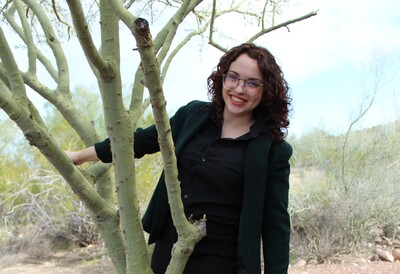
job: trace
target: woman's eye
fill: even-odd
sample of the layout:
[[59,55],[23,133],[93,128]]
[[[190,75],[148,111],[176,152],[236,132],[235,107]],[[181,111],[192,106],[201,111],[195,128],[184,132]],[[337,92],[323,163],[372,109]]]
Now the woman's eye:
[[228,78],[232,80],[238,80],[239,78],[235,75],[230,75],[232,74],[228,75]]
[[246,83],[248,87],[258,87],[260,84],[258,82],[254,81],[247,81]]

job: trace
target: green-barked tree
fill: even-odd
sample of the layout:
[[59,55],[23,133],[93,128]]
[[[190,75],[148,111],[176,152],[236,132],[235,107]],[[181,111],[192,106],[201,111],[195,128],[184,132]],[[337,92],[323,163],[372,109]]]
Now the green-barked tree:
[[[316,15],[315,11],[287,21],[277,22],[279,15],[288,1],[215,1],[188,0],[158,1],[120,1],[116,0],[82,1],[77,0],[57,1],[10,0],[1,5],[0,48],[0,107],[18,126],[28,142],[39,150],[62,176],[88,208],[112,259],[117,273],[152,273],[150,266],[150,254],[142,227],[136,177],[132,135],[143,112],[151,102],[159,137],[164,171],[174,224],[178,232],[178,238],[167,272],[175,274],[182,272],[194,246],[206,232],[206,221],[192,223],[185,218],[177,175],[177,169],[163,89],[163,82],[173,59],[178,53],[193,37],[201,35],[208,45],[226,52],[224,42],[217,39],[217,26],[229,15],[236,14],[238,20],[243,20],[256,26],[254,33],[247,33],[245,38],[240,36],[241,42],[252,42],[270,32]],[[89,65],[93,73],[82,77],[95,77],[102,100],[104,118],[113,153],[113,173],[109,173],[110,165],[98,163],[82,167],[75,166],[64,153],[66,148],[57,143],[56,132],[50,131],[40,113],[40,107],[35,105],[28,94],[35,93],[54,106],[78,136],[84,146],[90,146],[101,139],[83,109],[76,108],[70,85],[70,69],[79,70],[68,66],[73,54],[63,51],[62,42],[66,39],[77,39]],[[131,74],[132,90],[129,102],[124,101],[121,73],[121,55],[128,54],[121,51],[120,27],[130,29],[131,40],[124,39],[124,43],[131,43],[133,49],[139,53],[140,65]],[[151,35],[150,24],[160,13],[169,15],[156,35]],[[190,30],[179,28],[185,21],[192,22]],[[151,98],[144,98],[145,87]]]

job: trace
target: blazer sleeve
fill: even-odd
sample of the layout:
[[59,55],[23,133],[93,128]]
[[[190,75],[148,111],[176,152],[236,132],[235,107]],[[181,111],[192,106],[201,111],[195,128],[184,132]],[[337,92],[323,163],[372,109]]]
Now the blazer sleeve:
[[[140,158],[147,154],[152,154],[160,151],[156,126],[152,124],[152,126],[145,128],[138,128],[134,133],[134,150],[135,158]],[[187,116],[197,105],[201,105],[199,101],[193,101],[187,105],[180,108],[170,120],[170,125],[172,129],[173,139],[175,142],[176,137],[179,133],[182,127]],[[99,159],[103,162],[108,163],[112,162],[112,155],[109,137],[101,142],[97,143],[94,145],[96,153]]]
[[[135,158],[140,158],[147,154],[151,154],[159,151],[158,137],[157,132],[155,125],[145,128],[138,128],[134,133],[134,148]],[[97,156],[102,162],[108,163],[112,162],[112,154],[110,140],[111,139],[107,138],[101,142],[97,143],[94,145]]]
[[287,274],[289,262],[290,228],[290,217],[288,211],[289,180],[290,168],[289,160],[292,154],[292,147],[285,141],[271,146],[269,157],[268,177],[267,178],[266,197],[264,205],[264,213],[262,227],[262,237],[264,260],[264,274]]

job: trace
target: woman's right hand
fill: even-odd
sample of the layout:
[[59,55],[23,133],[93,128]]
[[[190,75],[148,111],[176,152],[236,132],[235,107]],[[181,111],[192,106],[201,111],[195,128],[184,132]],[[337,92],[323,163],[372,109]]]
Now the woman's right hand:
[[68,157],[75,165],[79,165],[90,161],[98,161],[99,159],[94,148],[94,146],[92,146],[85,149],[78,151],[65,151],[65,152]]

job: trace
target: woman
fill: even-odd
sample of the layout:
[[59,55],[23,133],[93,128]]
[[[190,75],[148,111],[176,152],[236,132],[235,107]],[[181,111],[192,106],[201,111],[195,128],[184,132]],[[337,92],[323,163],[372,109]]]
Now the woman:
[[[222,56],[216,70],[208,77],[208,91],[211,102],[194,101],[179,109],[170,121],[176,152],[185,213],[193,219],[201,218],[205,213],[207,217],[207,235],[196,246],[186,265],[185,273],[229,274],[238,273],[256,274],[261,272],[260,249],[262,240],[262,247],[264,262],[264,273],[279,274],[287,273],[289,258],[289,245],[290,223],[287,207],[288,199],[291,147],[284,139],[289,122],[288,118],[290,106],[289,88],[275,59],[268,49],[247,43],[233,48]],[[164,273],[170,259],[171,249],[177,238],[169,210],[164,178],[161,176],[143,220],[144,229],[149,233],[149,244],[156,242],[152,260],[152,267],[155,273]],[[159,150],[155,125],[145,129],[137,129],[134,134],[134,145],[135,157],[139,158]],[[104,162],[112,162],[109,139],[81,151],[68,153],[72,161],[77,164],[100,159]]]

